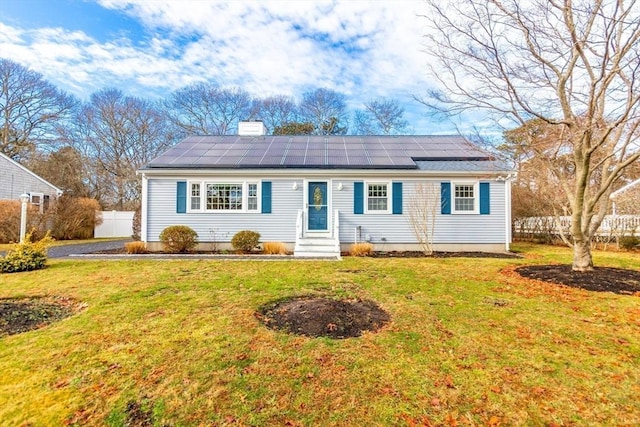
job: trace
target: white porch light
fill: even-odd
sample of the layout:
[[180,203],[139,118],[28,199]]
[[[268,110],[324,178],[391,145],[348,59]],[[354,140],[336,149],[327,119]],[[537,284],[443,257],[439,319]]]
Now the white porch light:
[[26,233],[27,213],[27,204],[30,198],[28,194],[24,193],[19,196],[21,203],[21,212],[20,235],[20,243],[24,243]]
[[298,183],[296,182],[294,182],[292,186],[293,191],[294,190],[297,190],[298,188]]

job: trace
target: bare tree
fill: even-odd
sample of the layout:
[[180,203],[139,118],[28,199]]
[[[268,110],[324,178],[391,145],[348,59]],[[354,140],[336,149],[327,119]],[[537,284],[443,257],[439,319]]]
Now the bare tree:
[[297,117],[297,110],[298,108],[294,99],[288,96],[282,95],[277,95],[261,99],[255,100],[252,110],[251,117],[261,120],[264,124],[268,133],[273,135],[275,128],[295,121]]
[[33,154],[39,146],[50,144],[55,141],[57,128],[71,113],[77,102],[73,97],[62,92],[50,83],[43,79],[42,75],[8,59],[0,58],[0,152],[16,160],[23,160]]
[[403,118],[404,114],[404,108],[399,105],[398,100],[381,98],[368,101],[364,104],[366,109],[374,119],[377,126],[383,135],[398,134],[402,134],[408,129],[408,122]]
[[300,105],[300,114],[303,122],[308,122],[314,124],[315,133],[320,135],[337,134],[345,134],[347,131],[348,115],[346,107],[346,99],[345,95],[329,89],[323,88],[319,88],[304,93]]
[[133,207],[140,196],[140,183],[135,174],[136,170],[174,143],[176,138],[172,127],[159,106],[147,100],[126,96],[118,89],[104,89],[92,95],[89,102],[81,108],[73,126],[67,130],[67,141],[78,149],[88,161],[96,180],[95,192],[99,197],[103,207],[122,210]]
[[357,109],[353,112],[353,116],[350,128],[351,135],[376,135],[378,132],[377,128],[370,113],[368,111],[361,109]]
[[219,135],[232,134],[236,132],[239,121],[251,118],[252,99],[248,92],[238,88],[222,88],[209,83],[198,83],[175,91],[166,102],[167,113],[175,125],[182,129],[185,134],[206,135]]
[[28,167],[32,171],[63,190],[65,195],[76,197],[97,198],[97,194],[94,193],[95,185],[93,185],[94,179],[92,172],[89,167],[89,161],[83,157],[79,151],[70,146],[65,146],[53,152],[45,152],[39,151],[32,157],[28,163]]
[[416,184],[414,192],[408,200],[408,205],[409,221],[412,231],[425,255],[429,255],[433,253],[434,236],[436,219],[440,206],[440,191],[438,185],[434,183],[425,182]]
[[[605,1],[535,0],[524,2],[516,0],[467,0],[443,4],[440,0],[428,0],[431,12],[424,18],[430,23],[427,52],[434,58],[430,73],[442,86],[443,90],[430,92],[428,98],[418,99],[428,106],[451,114],[480,109],[493,113],[498,120],[510,119],[518,126],[525,125],[532,117],[559,128],[575,179],[558,175],[558,184],[565,194],[572,218],[573,269],[579,271],[592,270],[591,241],[607,210],[608,200],[612,187],[626,168],[638,160],[640,153],[638,145],[640,121],[640,26],[639,5],[636,1],[614,0]],[[532,137],[526,142],[534,148],[539,140]],[[545,162],[547,168],[553,168],[553,162]]]

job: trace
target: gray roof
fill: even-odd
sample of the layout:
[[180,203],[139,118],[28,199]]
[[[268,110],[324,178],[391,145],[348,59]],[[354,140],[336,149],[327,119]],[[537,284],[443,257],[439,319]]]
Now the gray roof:
[[204,168],[268,168],[363,169],[424,169],[416,162],[435,161],[486,161],[493,160],[492,155],[460,136],[266,136],[251,137],[235,136],[192,136],[186,138],[150,162],[145,169],[171,168],[195,169]]
[[489,159],[491,160],[447,160],[441,161],[437,160],[431,161],[416,161],[417,168],[420,170],[431,171],[454,172],[462,171],[467,172],[499,172],[510,171],[514,168],[509,167],[504,161]]

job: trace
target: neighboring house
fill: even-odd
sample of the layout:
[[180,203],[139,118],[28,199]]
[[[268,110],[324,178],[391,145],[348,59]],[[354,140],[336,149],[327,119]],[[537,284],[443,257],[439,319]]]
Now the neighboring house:
[[507,251],[511,242],[510,187],[513,170],[460,136],[283,136],[245,135],[242,125],[238,136],[189,136],[138,171],[142,176],[142,239],[152,249],[160,249],[159,234],[169,225],[187,225],[197,232],[203,249],[211,246],[226,247],[236,232],[246,229],[260,232],[262,241],[285,242],[298,256],[337,255],[355,242],[371,242],[376,250],[420,250],[418,241],[412,230],[410,213],[419,183],[437,191],[431,193],[435,223],[433,241],[435,251]]
[[41,212],[45,211],[48,207],[50,202],[63,193],[63,191],[10,158],[0,152],[0,200],[19,200],[21,194],[29,194],[31,204],[39,206]]

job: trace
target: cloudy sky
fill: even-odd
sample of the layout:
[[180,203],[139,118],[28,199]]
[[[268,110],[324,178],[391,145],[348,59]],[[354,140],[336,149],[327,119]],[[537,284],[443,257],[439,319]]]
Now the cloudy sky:
[[296,1],[136,0],[0,0],[0,55],[39,72],[58,87],[83,99],[104,87],[116,87],[131,95],[149,98],[165,97],[173,90],[195,82],[208,81],[223,86],[239,86],[258,98],[283,93],[298,98],[305,90],[325,86],[348,96],[350,109],[362,108],[362,102],[377,97],[394,97],[404,106],[414,134],[455,133],[455,125],[427,117],[425,108],[413,100],[414,95],[424,95],[430,84],[426,71],[428,57],[422,50],[425,21],[421,17],[423,4],[420,0],[340,1]]

